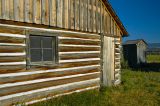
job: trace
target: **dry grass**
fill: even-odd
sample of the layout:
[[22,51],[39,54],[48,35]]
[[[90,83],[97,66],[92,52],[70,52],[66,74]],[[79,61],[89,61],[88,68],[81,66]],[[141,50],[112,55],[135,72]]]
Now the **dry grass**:
[[146,62],[151,63],[160,63],[160,55],[147,55],[147,59],[148,61]]

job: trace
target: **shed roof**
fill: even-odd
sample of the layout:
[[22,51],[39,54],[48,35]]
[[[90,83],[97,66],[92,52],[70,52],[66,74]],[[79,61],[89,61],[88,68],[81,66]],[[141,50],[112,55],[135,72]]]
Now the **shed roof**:
[[135,40],[129,40],[124,43],[124,45],[135,44],[137,44],[142,41],[143,42],[147,45],[148,45],[146,41],[142,39],[139,39]]
[[106,6],[107,8],[110,12],[112,16],[119,26],[123,33],[123,36],[128,36],[129,34],[124,26],[116,13],[112,7],[108,0],[102,0]]

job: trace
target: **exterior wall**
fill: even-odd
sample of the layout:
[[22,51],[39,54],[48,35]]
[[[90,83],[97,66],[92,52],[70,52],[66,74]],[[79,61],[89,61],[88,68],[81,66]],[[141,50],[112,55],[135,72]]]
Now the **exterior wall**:
[[[37,100],[46,100],[44,98],[77,92],[100,87],[100,78],[101,70],[103,71],[101,62],[102,64],[103,56],[102,57],[103,47],[103,40],[102,36],[112,37],[114,44],[115,45],[111,45],[115,51],[111,60],[107,61],[113,61],[111,73],[115,84],[118,84],[120,80],[120,46],[121,42],[122,32],[120,28],[102,1],[96,0],[0,0],[0,19],[0,78],[0,104],[4,105],[8,105],[15,104],[20,101],[23,102],[31,102],[29,101],[37,102]],[[56,34],[59,40],[59,63],[54,66],[33,66],[27,70],[27,46],[28,34],[33,31],[38,32],[45,34],[45,33]],[[107,53],[103,55],[108,55]]]
[[[100,84],[100,52],[101,48],[100,46],[101,42],[100,39],[100,35],[94,34],[79,33],[66,31],[56,31],[56,30],[37,28],[39,29],[31,28],[25,28],[16,26],[15,28],[11,27],[0,27],[0,86],[0,104],[4,106],[18,103],[20,101],[21,103],[26,102],[32,101],[53,96],[67,94],[80,91],[91,89],[99,88]],[[26,69],[26,48],[27,46],[26,41],[28,37],[26,33],[32,32],[30,31],[35,31],[43,33],[47,33],[48,32],[52,34],[57,34],[59,41],[59,63],[54,66],[36,66],[29,68],[31,69]]]
[[104,36],[103,49],[103,81],[102,81],[104,86],[109,86],[116,85],[120,84],[121,80],[121,74],[120,76],[121,70],[121,62],[120,64],[121,56],[121,43],[120,38],[117,38]]
[[103,2],[100,0],[0,0],[0,19],[15,21],[19,22],[32,23],[42,25],[52,26],[54,27],[63,29],[80,31],[87,32],[101,33],[111,35],[118,35],[117,33],[121,32],[120,28],[119,27],[114,19]]
[[137,61],[138,59],[137,64],[146,63],[147,59],[146,61],[146,53],[145,53],[147,49],[147,47],[145,43],[141,42],[138,44],[137,45]]

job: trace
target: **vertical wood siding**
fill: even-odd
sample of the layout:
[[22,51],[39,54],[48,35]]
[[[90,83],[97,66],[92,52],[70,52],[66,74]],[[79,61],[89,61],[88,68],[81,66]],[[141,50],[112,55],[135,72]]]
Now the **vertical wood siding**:
[[[0,19],[11,20],[21,22],[33,23],[38,24],[42,24],[61,28],[70,29],[79,31],[79,30],[87,32],[90,32],[105,33],[104,30],[105,30],[109,33],[107,34],[112,34],[116,35],[113,30],[116,30],[118,25],[117,25],[115,21],[111,16],[106,7],[101,0],[0,0]],[[105,26],[107,22],[107,27],[105,27]]]

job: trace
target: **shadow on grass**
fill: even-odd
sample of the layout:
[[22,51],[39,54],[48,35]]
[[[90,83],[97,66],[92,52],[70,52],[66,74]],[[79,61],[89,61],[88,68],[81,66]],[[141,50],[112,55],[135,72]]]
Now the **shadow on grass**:
[[146,64],[142,64],[138,67],[133,69],[138,70],[139,70],[147,72],[160,72],[160,63],[144,63]]

